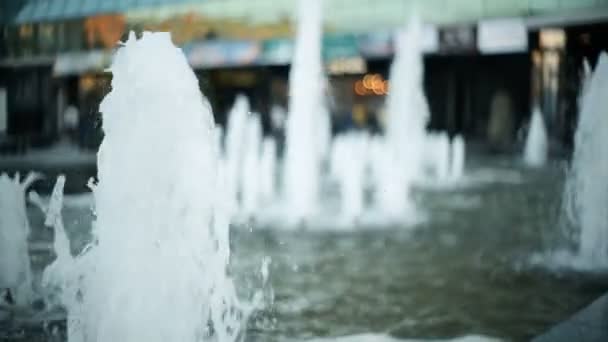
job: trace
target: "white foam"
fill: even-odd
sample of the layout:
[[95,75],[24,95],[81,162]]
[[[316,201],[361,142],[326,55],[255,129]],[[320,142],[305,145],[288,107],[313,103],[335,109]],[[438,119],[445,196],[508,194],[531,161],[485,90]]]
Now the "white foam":
[[217,173],[217,151],[213,119],[209,104],[199,91],[198,82],[181,50],[173,46],[169,33],[146,33],[138,40],[132,35],[116,53],[111,69],[113,74],[112,90],[101,103],[105,136],[98,153],[98,183],[94,188],[96,218],[93,228],[93,241],[83,254],[64,263],[62,269],[69,268],[61,282],[64,303],[68,310],[68,337],[71,341],[234,341],[238,339],[247,315],[236,297],[234,285],[226,270],[229,261],[228,220],[223,199],[224,185]]
[[28,239],[30,232],[30,228],[26,211],[25,190],[38,176],[31,174],[22,182],[18,174],[12,179],[6,174],[0,174],[0,291],[10,289],[17,305],[26,306],[33,298],[32,275],[28,250]]

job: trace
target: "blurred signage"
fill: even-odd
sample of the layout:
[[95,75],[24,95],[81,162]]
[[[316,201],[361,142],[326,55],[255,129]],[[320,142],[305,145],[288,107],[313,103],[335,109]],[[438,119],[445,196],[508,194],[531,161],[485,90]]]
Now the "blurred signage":
[[256,73],[251,71],[239,70],[221,70],[216,73],[215,79],[219,84],[231,86],[236,87],[250,87],[254,86],[257,80]]
[[216,40],[214,41],[205,41],[193,43],[186,45],[183,50],[186,55],[189,62],[193,67],[207,67],[230,66],[249,65],[254,63],[260,55],[261,51],[261,45],[256,41],[228,41]]
[[482,21],[478,24],[478,30],[477,39],[479,51],[490,54],[495,53],[525,52],[528,48],[528,39],[527,30],[522,18],[502,18]]
[[564,29],[542,29],[539,34],[539,43],[542,48],[547,49],[564,49],[566,42],[566,35]]
[[442,53],[470,53],[475,52],[477,48],[475,30],[474,26],[453,26],[440,29],[439,34],[439,51]]
[[125,31],[126,25],[126,21],[122,14],[107,14],[103,15],[99,15],[87,17],[84,21],[84,27],[86,34],[86,40],[89,48],[100,45],[107,49],[111,49],[115,47]]
[[351,57],[349,58],[336,59],[331,61],[327,64],[328,73],[332,75],[357,74],[362,74],[367,72],[367,66],[366,62],[363,58],[359,57]]
[[5,133],[7,129],[7,100],[6,89],[4,88],[0,88],[0,133]]
[[330,60],[342,58],[346,58],[359,56],[359,51],[356,38],[351,35],[330,35],[323,38],[322,52],[324,60]]
[[87,72],[98,72],[102,71],[110,65],[111,61],[111,53],[97,50],[97,51],[84,52],[64,53],[58,55],[53,66],[53,73],[55,76],[78,75]]
[[377,32],[367,33],[362,35],[357,38],[357,43],[359,52],[363,57],[367,58],[384,57],[392,55],[394,49],[393,44],[392,33],[389,31],[385,32]]
[[259,58],[259,64],[270,65],[285,65],[290,63],[292,57],[294,46],[292,39],[273,39],[262,42],[262,50],[261,55]]

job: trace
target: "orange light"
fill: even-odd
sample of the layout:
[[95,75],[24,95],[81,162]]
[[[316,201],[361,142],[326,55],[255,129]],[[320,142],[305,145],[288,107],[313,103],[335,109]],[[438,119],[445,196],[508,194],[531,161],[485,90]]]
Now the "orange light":
[[372,75],[368,75],[370,74],[366,75],[365,75],[363,79],[363,86],[367,89],[373,89],[373,79]]
[[354,89],[356,94],[362,96],[366,94],[366,90],[364,84],[364,82],[360,80],[358,80],[355,84]]
[[386,80],[383,83],[383,88],[384,94],[388,94],[389,92],[389,82],[390,81]]
[[376,77],[374,76],[372,83],[372,89],[375,94],[380,95],[383,93],[384,89],[384,83],[381,77]]

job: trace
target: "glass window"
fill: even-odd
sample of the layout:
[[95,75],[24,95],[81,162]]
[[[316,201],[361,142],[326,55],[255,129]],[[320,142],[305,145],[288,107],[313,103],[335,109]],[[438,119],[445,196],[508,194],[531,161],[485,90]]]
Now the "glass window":
[[56,32],[55,25],[51,23],[40,23],[38,29],[38,45],[39,53],[43,55],[51,54],[56,51]]
[[24,56],[33,55],[35,51],[35,26],[31,24],[23,24],[18,27],[18,40],[19,38],[17,50],[19,55]]
[[2,25],[1,27],[0,25],[0,59],[5,58],[8,54],[9,45],[8,32],[8,28],[6,25]]
[[19,45],[18,26],[10,25],[5,28],[5,33],[7,38],[6,41],[7,51],[7,56],[11,57],[15,57],[19,55],[19,50],[18,52]]
[[69,51],[80,51],[84,49],[84,37],[83,24],[81,20],[70,20],[62,22],[59,26],[57,31],[59,31],[57,35],[59,43],[60,51],[64,52]]

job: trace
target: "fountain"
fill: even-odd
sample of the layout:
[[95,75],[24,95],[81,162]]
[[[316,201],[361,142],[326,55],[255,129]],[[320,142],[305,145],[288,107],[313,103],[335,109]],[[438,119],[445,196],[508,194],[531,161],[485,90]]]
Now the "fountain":
[[331,156],[331,172],[333,176],[338,182],[340,186],[341,210],[341,223],[353,226],[363,213],[364,205],[364,180],[366,163],[365,152],[367,148],[368,138],[365,134],[352,132],[337,136],[334,138]]
[[412,17],[406,29],[398,33],[396,43],[396,53],[390,71],[391,90],[387,99],[387,119],[384,148],[379,166],[381,176],[377,178],[380,182],[376,186],[377,203],[388,216],[395,216],[412,215],[414,208],[410,194],[412,183],[423,178],[424,148],[427,140],[426,131],[426,125],[429,118],[429,111],[422,85],[422,25],[418,17]]
[[578,241],[578,248],[575,263],[577,267],[594,269],[608,267],[608,210],[606,206],[608,202],[608,184],[605,180],[608,173],[608,156],[605,149],[605,138],[608,134],[608,120],[604,114],[604,109],[608,103],[605,95],[608,90],[608,55],[602,53],[599,58],[597,66],[591,77],[583,95],[577,130],[575,136],[575,148],[572,162],[566,186],[565,199],[567,213],[573,224],[579,228]]
[[298,0],[298,22],[295,49],[290,73],[289,88],[289,114],[287,119],[286,136],[286,150],[284,160],[283,190],[287,206],[286,213],[286,223],[291,226],[300,224],[314,216],[317,210],[320,176],[320,155],[323,149],[323,143],[318,141],[311,143],[310,138],[323,139],[323,134],[319,130],[322,115],[327,115],[323,103],[323,90],[324,78],[321,60],[322,16],[322,0]]
[[252,113],[247,119],[245,139],[246,142],[244,158],[240,176],[242,192],[241,200],[242,204],[242,212],[246,219],[252,218],[258,211],[260,202],[260,179],[261,175],[260,162],[260,153],[262,134],[262,130],[260,118],[258,113]]
[[245,137],[247,122],[247,118],[250,108],[249,101],[245,95],[238,95],[228,117],[228,122],[225,135],[224,161],[226,176],[226,188],[229,198],[229,213],[232,217],[239,209],[240,178],[240,174],[243,164],[245,149]]
[[538,107],[534,108],[526,141],[524,152],[524,160],[527,165],[533,167],[542,167],[547,161],[548,148],[547,135],[542,113]]
[[429,160],[425,161],[429,164],[430,169],[432,169],[435,175],[435,179],[443,182],[447,180],[450,174],[450,153],[451,147],[448,135],[444,132],[439,133],[428,134],[427,141],[426,153]]
[[261,173],[260,176],[260,194],[261,200],[265,203],[269,203],[275,199],[276,191],[275,181],[277,172],[276,173],[277,159],[277,149],[276,142],[272,137],[267,137],[263,139],[262,148],[262,152],[260,164]]
[[19,306],[27,306],[33,299],[32,275],[28,250],[28,239],[30,232],[29,222],[26,213],[25,190],[39,177],[31,172],[22,183],[18,174],[12,179],[4,172],[0,177],[0,303],[5,300]]
[[457,135],[452,139],[451,146],[451,152],[450,175],[451,180],[457,180],[462,178],[464,174],[466,153],[466,148],[464,139],[461,135]]
[[[317,114],[315,119],[317,136],[316,137],[319,161],[321,165],[326,162],[329,156],[331,149],[331,143],[332,139],[331,130],[331,124],[330,115],[327,107],[323,98],[321,98],[320,107],[316,114]],[[321,84],[324,84],[323,89],[325,89],[329,86],[327,81],[324,77]]]
[[[68,311],[68,340],[74,341],[235,341],[242,337],[242,326],[248,313],[236,298],[234,285],[226,270],[230,255],[226,206],[222,198],[225,188],[221,176],[217,172],[217,149],[210,105],[200,92],[197,80],[181,50],[173,46],[169,33],[145,33],[138,41],[132,33],[117,51],[110,70],[113,74],[112,90],[101,103],[105,136],[98,153],[98,182],[93,188],[96,217],[92,230],[93,240],[79,256],[56,259],[46,274],[47,279],[54,279],[52,269],[69,270],[61,274],[62,300]],[[57,231],[60,226],[56,219],[51,221]]]

